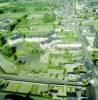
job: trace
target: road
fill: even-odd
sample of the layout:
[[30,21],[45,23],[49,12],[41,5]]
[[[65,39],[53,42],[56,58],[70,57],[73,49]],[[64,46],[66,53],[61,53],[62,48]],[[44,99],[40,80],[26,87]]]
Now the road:
[[81,82],[69,82],[65,80],[63,80],[52,78],[37,78],[23,77],[18,76],[4,75],[0,75],[0,79],[10,80],[15,81],[28,82],[32,83],[36,83],[49,84],[61,85],[65,85],[76,86],[83,86],[85,85]]
[[11,62],[6,59],[5,58],[0,52],[0,67],[7,73],[15,73],[16,72],[16,68],[15,64]]

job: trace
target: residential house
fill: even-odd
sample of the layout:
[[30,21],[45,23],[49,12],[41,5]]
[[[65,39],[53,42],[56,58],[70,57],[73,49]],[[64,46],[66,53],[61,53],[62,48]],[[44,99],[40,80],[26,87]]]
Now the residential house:
[[48,39],[46,36],[42,36],[34,35],[30,35],[26,37],[25,40],[25,41],[30,42],[38,42],[39,43],[44,41]]
[[14,33],[16,34],[11,34],[11,36],[8,40],[8,44],[11,45],[12,45],[22,42],[24,40],[24,36],[20,33]]

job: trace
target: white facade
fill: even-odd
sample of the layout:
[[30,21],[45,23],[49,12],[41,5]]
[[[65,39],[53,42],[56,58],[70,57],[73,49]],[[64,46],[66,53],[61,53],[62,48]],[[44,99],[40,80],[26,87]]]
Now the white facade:
[[94,41],[95,37],[88,37],[87,35],[87,39],[91,47],[93,46]]
[[82,44],[77,44],[79,43],[75,44],[56,44],[55,47],[60,48],[81,48],[82,46]]
[[23,41],[25,40],[23,38],[19,38],[19,39],[12,40],[8,40],[8,44],[10,45],[14,45]]
[[26,36],[25,41],[30,42],[41,42],[47,40],[49,38],[37,37],[28,38]]
[[62,29],[58,28],[57,29],[56,27],[55,32],[61,32]]
[[98,51],[98,49],[96,48],[91,48],[89,45],[87,48],[88,51]]
[[48,38],[39,37],[35,37],[29,38],[26,37],[25,39],[21,38],[20,38],[13,40],[8,40],[8,44],[11,45],[13,45],[24,41],[29,42],[41,42],[47,40]]

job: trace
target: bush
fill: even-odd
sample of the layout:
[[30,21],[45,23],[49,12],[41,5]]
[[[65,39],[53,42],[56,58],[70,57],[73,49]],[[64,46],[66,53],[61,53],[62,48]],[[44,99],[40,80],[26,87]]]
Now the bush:
[[6,44],[7,40],[6,41],[6,37],[2,36],[0,36],[0,46],[4,46],[2,45]]
[[0,8],[0,14],[4,13],[3,12],[2,8],[1,10]]
[[54,14],[50,14],[46,13],[47,14],[44,14],[43,18],[43,22],[46,23],[50,23],[55,21],[55,15]]
[[5,56],[10,57],[16,52],[16,47],[11,47],[8,45],[6,45],[2,47],[2,52]]

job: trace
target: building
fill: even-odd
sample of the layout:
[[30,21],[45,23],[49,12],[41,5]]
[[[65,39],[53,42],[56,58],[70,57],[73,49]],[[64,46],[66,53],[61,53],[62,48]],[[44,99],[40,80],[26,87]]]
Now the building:
[[8,44],[11,45],[13,45],[21,42],[24,41],[24,36],[20,33],[14,33],[16,34],[11,34],[11,36],[8,40]]

